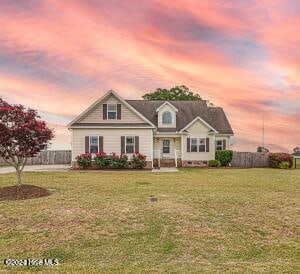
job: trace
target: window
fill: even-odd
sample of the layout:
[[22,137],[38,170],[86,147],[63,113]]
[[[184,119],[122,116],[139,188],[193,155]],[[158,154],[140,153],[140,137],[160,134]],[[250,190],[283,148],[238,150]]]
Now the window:
[[162,116],[162,123],[165,124],[172,124],[172,114],[168,111],[167,111],[163,113]]
[[199,152],[205,152],[206,150],[206,140],[205,138],[201,138],[199,139],[198,140],[199,144],[198,149]]
[[191,138],[190,151],[193,152],[206,152],[206,139],[204,138]]
[[90,136],[90,153],[98,153],[99,151],[99,140],[98,138],[100,137],[96,136]]
[[170,140],[163,140],[163,153],[168,154],[170,153]]
[[216,143],[216,150],[223,150],[223,140],[217,140]]
[[127,154],[131,154],[134,153],[134,147],[135,143],[134,138],[133,136],[127,136],[126,139],[126,152]]
[[192,138],[191,141],[191,150],[189,151],[193,152],[197,152],[197,138]]
[[114,121],[117,117],[117,104],[108,104],[107,107],[107,115],[108,119],[114,119]]

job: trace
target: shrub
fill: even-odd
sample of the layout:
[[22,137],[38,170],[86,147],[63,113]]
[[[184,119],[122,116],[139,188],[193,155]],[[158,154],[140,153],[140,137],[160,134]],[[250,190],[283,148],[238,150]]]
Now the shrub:
[[288,162],[290,169],[293,165],[293,158],[290,154],[284,153],[270,153],[269,156],[268,160],[269,160],[270,167],[275,168],[279,168],[279,164],[282,162]]
[[279,168],[282,169],[289,169],[290,167],[290,163],[288,162],[284,161],[279,163]]
[[221,164],[221,166],[228,166],[232,160],[233,155],[233,151],[229,150],[224,150],[220,151],[216,151],[215,155],[215,159],[219,161]]
[[146,156],[142,154],[138,153],[137,153],[133,155],[132,161],[132,165],[134,169],[141,169],[145,168],[146,164]]
[[220,167],[221,165],[220,161],[218,160],[210,160],[209,163],[209,167]]
[[96,153],[96,156],[94,158],[95,164],[100,168],[105,168],[109,166],[110,164],[110,159],[108,155],[105,154],[107,153],[102,152],[100,153]]
[[119,156],[115,153],[111,153],[109,157],[110,163],[110,167],[113,168],[126,168],[128,165],[128,159],[127,155],[123,154]]
[[81,154],[76,157],[77,162],[79,166],[80,167],[84,169],[91,166],[91,163],[92,159],[91,154]]

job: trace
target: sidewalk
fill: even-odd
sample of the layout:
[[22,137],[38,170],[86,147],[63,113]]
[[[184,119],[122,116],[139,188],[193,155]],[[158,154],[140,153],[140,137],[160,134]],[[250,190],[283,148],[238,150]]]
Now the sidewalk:
[[[38,172],[64,172],[69,171],[70,165],[31,165],[29,166],[25,166],[23,171]],[[9,167],[0,167],[0,174],[3,174],[15,172],[15,168],[13,167]]]
[[152,172],[178,172],[179,170],[177,168],[173,167],[162,167],[159,169],[153,169]]

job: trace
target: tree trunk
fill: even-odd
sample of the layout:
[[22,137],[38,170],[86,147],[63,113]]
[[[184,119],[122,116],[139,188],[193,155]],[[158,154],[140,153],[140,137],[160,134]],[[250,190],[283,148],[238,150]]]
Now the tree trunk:
[[17,186],[19,186],[20,187],[22,183],[21,180],[21,169],[20,171],[19,167],[16,167],[17,182]]

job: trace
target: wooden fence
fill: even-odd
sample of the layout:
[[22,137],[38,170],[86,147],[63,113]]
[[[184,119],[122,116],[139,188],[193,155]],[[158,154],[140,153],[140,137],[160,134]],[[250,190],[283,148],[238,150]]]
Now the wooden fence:
[[233,158],[231,164],[232,167],[241,167],[245,168],[262,167],[267,167],[269,166],[268,159],[268,153],[248,152],[233,152]]
[[300,156],[295,156],[294,159],[294,166],[295,168],[299,168],[300,170]]
[[[269,167],[268,160],[268,153],[246,152],[233,152],[233,158],[231,164],[232,167],[250,168],[257,167]],[[28,160],[27,165],[44,165],[65,164],[71,164],[71,150],[52,150],[54,151],[48,150],[50,151],[43,151],[39,153],[36,157],[30,158]],[[0,158],[0,165],[6,164],[2,158]],[[300,158],[298,157],[297,166],[299,169],[300,163]]]
[[[70,164],[71,162],[71,151],[69,150],[50,150],[46,151],[43,151],[39,153],[36,157],[28,158],[27,165],[46,165],[65,164]],[[0,158],[0,164],[4,165],[6,164],[2,158]]]

